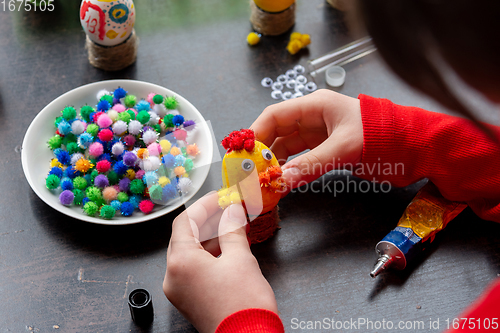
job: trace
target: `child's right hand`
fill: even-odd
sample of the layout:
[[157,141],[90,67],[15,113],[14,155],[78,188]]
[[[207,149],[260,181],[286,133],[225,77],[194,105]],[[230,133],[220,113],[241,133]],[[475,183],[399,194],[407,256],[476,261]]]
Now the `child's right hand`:
[[354,165],[361,161],[363,146],[363,128],[359,100],[328,90],[319,90],[309,95],[268,106],[251,126],[255,133],[258,140],[269,146],[282,165],[289,157],[309,149],[310,151],[292,159],[282,166],[284,178],[290,189],[296,188],[312,181],[331,170],[341,168],[346,164]]

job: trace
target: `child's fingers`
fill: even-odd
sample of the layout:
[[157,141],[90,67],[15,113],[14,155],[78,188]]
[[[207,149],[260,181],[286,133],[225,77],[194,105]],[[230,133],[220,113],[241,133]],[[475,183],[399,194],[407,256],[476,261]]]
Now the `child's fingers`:
[[244,251],[250,251],[249,244],[247,239],[246,228],[247,221],[246,218],[246,214],[242,206],[238,204],[233,204],[227,208],[222,216],[219,228],[219,245],[223,256],[227,254]]

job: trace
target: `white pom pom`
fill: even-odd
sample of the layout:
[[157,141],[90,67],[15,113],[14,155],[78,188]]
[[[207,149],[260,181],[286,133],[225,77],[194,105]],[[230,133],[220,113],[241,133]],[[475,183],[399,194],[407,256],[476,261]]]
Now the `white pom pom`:
[[123,143],[119,142],[116,142],[112,147],[112,154],[116,155],[117,156],[121,155],[124,151],[124,147]]
[[167,113],[170,114],[171,114],[175,116],[175,115],[179,115],[181,113],[177,110],[172,110]]
[[158,124],[159,119],[160,119],[158,115],[154,112],[153,111],[149,111],[150,119],[148,123],[149,126],[152,126]]
[[107,113],[109,118],[113,121],[113,122],[117,120],[118,116],[118,112],[116,110],[110,109]]
[[71,163],[72,165],[76,165],[76,163],[79,159],[84,157],[84,155],[80,153],[75,153],[71,155]]
[[82,134],[85,130],[85,125],[82,121],[78,120],[75,120],[71,125],[72,130],[71,131],[74,135],[78,135]]
[[146,171],[154,171],[160,168],[161,164],[161,163],[160,159],[156,156],[151,156],[146,159],[141,161],[140,165],[141,169],[145,170]]
[[189,192],[192,186],[192,180],[186,177],[184,177],[179,179],[177,187],[183,194],[185,194]]
[[[143,133],[142,138],[143,142],[147,145],[149,145],[154,142],[156,142],[158,138],[158,134],[153,130],[147,130],[147,131]],[[129,131],[130,133],[130,130]]]
[[167,113],[167,110],[164,104],[156,104],[155,106],[154,104],[153,110],[158,116],[163,118]]
[[127,131],[127,123],[121,120],[119,120],[115,122],[112,127],[113,131],[116,135],[121,135]]
[[110,93],[110,92],[104,89],[102,90],[100,90],[97,94],[96,96],[98,101],[100,101],[101,98],[105,95],[109,95]]
[[129,122],[128,126],[128,130],[130,134],[134,135],[138,135],[142,129],[143,127],[143,126],[140,122],[136,120],[133,120]]

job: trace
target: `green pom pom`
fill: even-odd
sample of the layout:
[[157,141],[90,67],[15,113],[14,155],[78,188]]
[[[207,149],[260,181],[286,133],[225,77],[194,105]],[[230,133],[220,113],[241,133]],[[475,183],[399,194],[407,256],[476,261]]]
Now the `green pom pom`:
[[130,186],[129,188],[131,193],[136,194],[141,194],[144,192],[145,186],[142,180],[136,179],[135,179],[131,181]]
[[140,111],[137,115],[136,119],[143,125],[150,121],[150,116],[148,112],[146,111]]
[[189,158],[187,158],[184,163],[184,167],[186,171],[186,172],[190,172],[192,169],[194,165],[193,161]]
[[62,110],[62,114],[63,118],[67,120],[71,120],[75,118],[77,114],[75,108],[70,106],[67,106]]
[[181,152],[184,157],[185,157],[189,156],[187,155],[187,151],[186,147],[181,147]]
[[56,129],[57,129],[60,123],[64,118],[61,116],[59,118],[58,116],[55,120],[54,124]]
[[75,142],[71,142],[66,145],[66,148],[69,154],[73,154],[81,151],[77,143]]
[[[131,120],[131,115],[127,112],[122,112],[118,114],[118,119],[127,123],[128,124]],[[132,112],[133,114],[133,111]]]
[[155,130],[157,133],[161,133],[161,126],[158,124],[156,124],[152,126]]
[[98,205],[95,203],[91,201],[90,201],[86,203],[83,208],[84,212],[89,216],[95,216],[99,209]]
[[153,97],[153,101],[155,104],[159,104],[163,103],[163,96],[162,96],[158,94]]
[[178,105],[178,101],[176,100],[175,96],[167,96],[164,102],[166,108],[172,110],[177,109]]
[[99,128],[97,124],[93,124],[93,123],[87,126],[86,132],[95,137],[97,134],[99,130]]
[[114,217],[116,212],[114,208],[112,206],[108,205],[105,205],[101,207],[100,213],[100,217],[104,218],[105,219],[110,219]]
[[60,148],[62,143],[62,139],[60,135],[55,135],[49,139],[47,143],[50,149],[54,150],[55,149]]
[[119,192],[117,196],[117,200],[118,200],[122,203],[127,201],[129,200],[129,196],[124,192]]
[[108,180],[110,185],[113,185],[118,184],[119,180],[120,180],[118,175],[115,171],[111,170],[110,170],[107,175]]
[[108,94],[104,95],[103,95],[100,100],[100,101],[104,100],[108,101],[110,105],[113,105],[113,97],[110,95],[106,95]]
[[[95,179],[99,174],[99,172],[95,169],[93,169],[91,173],[91,181],[93,184]],[[96,161],[93,162],[92,160],[91,163],[95,165],[97,163],[93,163]]]
[[130,108],[136,105],[137,100],[136,96],[132,95],[127,95],[124,99],[124,104],[129,108]]
[[174,127],[173,120],[174,115],[170,114],[167,114],[164,118],[164,120],[163,121],[166,127],[167,128]]
[[95,112],[95,109],[88,105],[81,107],[80,112],[81,117],[86,121],[89,122],[90,120],[90,114],[93,112]]
[[91,186],[86,189],[86,196],[92,201],[101,201],[102,199],[102,194],[100,189],[96,187],[92,186]]
[[81,190],[85,190],[88,184],[86,179],[84,177],[78,176],[73,179],[73,185],[75,189]]
[[62,138],[62,143],[63,145],[67,145],[71,142],[77,142],[77,136],[72,133],[69,133]]
[[132,110],[127,110],[126,112],[130,115],[130,119],[133,120],[137,119],[136,118],[135,112]]
[[162,188],[161,186],[157,184],[150,187],[149,192],[150,198],[153,200],[161,200],[162,198]]
[[85,197],[85,194],[82,190],[78,189],[73,189],[72,191],[74,195],[74,198],[73,203],[76,205],[81,205],[84,197]]
[[55,189],[59,187],[60,183],[60,178],[57,176],[53,174],[50,174],[46,179],[46,187],[49,189]]

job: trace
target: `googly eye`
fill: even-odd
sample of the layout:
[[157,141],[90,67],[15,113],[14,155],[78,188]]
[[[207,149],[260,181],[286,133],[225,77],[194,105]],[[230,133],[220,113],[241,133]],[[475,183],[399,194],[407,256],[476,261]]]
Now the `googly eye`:
[[276,81],[282,83],[282,84],[286,83],[288,79],[286,75],[282,74],[278,76]]
[[287,81],[286,86],[287,88],[291,89],[295,89],[296,83],[296,81],[292,79],[292,80]]
[[282,99],[284,100],[288,100],[292,98],[293,98],[293,93],[289,91],[287,91],[282,94]]
[[243,170],[247,172],[252,171],[255,165],[253,161],[249,159],[245,159],[244,161],[243,159],[241,166]]
[[305,85],[307,82],[307,78],[303,75],[298,75],[295,80],[297,83]]
[[265,160],[270,161],[273,157],[272,152],[270,150],[266,149],[265,149],[263,150],[262,151],[262,155]]
[[283,88],[283,84],[279,82],[274,82],[272,85],[272,89],[275,90],[282,90]]
[[300,92],[296,92],[293,94],[293,98],[295,98],[302,97],[303,95],[303,93],[299,91]]
[[299,92],[303,93],[305,90],[305,86],[302,84],[296,84],[295,88],[295,92],[297,93]]
[[297,75],[295,71],[292,69],[285,71],[285,75],[290,81],[290,79],[294,79]]
[[282,91],[280,90],[273,90],[271,93],[271,97],[274,99],[282,99]]
[[272,86],[273,82],[272,78],[266,77],[261,80],[261,84],[262,86],[267,88]]
[[293,69],[296,74],[303,74],[305,72],[305,68],[301,65],[295,65]]
[[305,90],[308,92],[312,92],[316,90],[317,89],[317,85],[313,82],[308,82],[305,86]]

